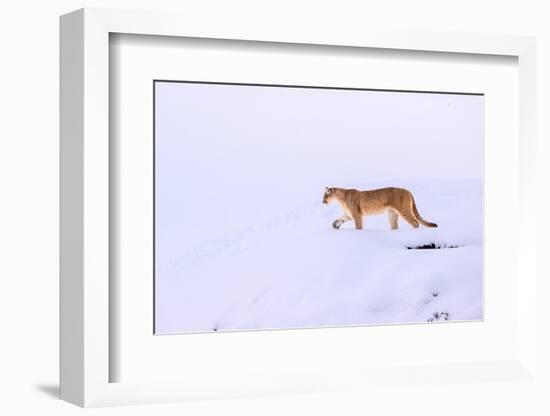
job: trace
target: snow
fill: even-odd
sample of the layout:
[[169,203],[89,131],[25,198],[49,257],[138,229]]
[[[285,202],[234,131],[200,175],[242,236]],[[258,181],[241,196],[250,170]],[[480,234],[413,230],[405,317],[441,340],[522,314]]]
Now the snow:
[[[321,203],[323,188],[305,195],[304,200],[292,200],[293,208],[278,216],[276,210],[262,221],[233,231],[230,227],[221,227],[217,236],[197,244],[178,245],[167,261],[158,266],[156,285],[156,332],[163,333],[199,332],[425,322],[443,320],[439,315],[444,313],[449,321],[482,320],[482,187],[480,181],[461,179],[406,178],[392,181],[362,183],[360,189],[372,189],[382,186],[399,186],[413,191],[420,214],[427,220],[439,223],[439,228],[412,228],[400,218],[398,230],[391,231],[385,214],[364,218],[364,230],[355,230],[352,222],[346,223],[337,231],[330,225],[342,212],[337,204],[327,206]],[[432,243],[448,249],[406,249]],[[196,231],[191,241],[200,241],[200,231]]]

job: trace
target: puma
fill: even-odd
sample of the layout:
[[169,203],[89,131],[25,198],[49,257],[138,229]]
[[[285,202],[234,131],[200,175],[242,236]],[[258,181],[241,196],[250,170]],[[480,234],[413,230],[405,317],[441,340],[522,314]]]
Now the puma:
[[436,227],[439,225],[424,220],[420,215],[417,209],[412,193],[406,189],[391,187],[364,191],[354,189],[332,188],[325,188],[325,192],[323,198],[323,203],[327,204],[335,201],[339,203],[343,209],[344,215],[334,221],[332,225],[334,229],[339,229],[345,222],[353,220],[355,223],[355,228],[359,230],[363,228],[363,217],[369,215],[374,215],[383,213],[387,213],[391,229],[394,230],[398,228],[398,220],[399,215],[413,227],[416,228],[421,224],[427,227]]

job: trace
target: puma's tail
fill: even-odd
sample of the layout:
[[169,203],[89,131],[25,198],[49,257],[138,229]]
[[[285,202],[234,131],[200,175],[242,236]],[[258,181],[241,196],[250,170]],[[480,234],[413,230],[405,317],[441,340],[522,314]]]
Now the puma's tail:
[[418,221],[423,225],[427,227],[436,228],[439,226],[435,223],[432,223],[424,220],[420,215],[418,211],[413,197],[412,199],[412,209],[415,216]]

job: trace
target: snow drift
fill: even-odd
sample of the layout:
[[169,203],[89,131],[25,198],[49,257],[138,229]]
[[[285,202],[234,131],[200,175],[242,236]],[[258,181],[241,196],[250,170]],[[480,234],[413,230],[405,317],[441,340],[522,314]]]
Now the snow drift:
[[[356,231],[352,222],[345,223],[339,231],[332,228],[332,221],[342,214],[338,204],[326,206],[321,203],[323,189],[315,189],[301,201],[295,200],[293,209],[281,213],[274,209],[262,220],[240,229],[231,229],[231,217],[226,218],[227,226],[217,223],[218,232],[201,241],[200,230],[191,232],[184,244],[176,244],[165,260],[156,264],[156,333],[200,332],[407,323],[482,319],[482,187],[480,181],[423,178],[361,184],[360,189],[371,189],[383,186],[400,186],[412,191],[420,213],[426,220],[438,223],[439,227],[412,229],[403,219],[399,220],[399,230],[390,231],[386,215],[365,217],[363,230]],[[440,249],[413,249],[417,247],[432,245]],[[346,187],[346,183],[325,185]]]

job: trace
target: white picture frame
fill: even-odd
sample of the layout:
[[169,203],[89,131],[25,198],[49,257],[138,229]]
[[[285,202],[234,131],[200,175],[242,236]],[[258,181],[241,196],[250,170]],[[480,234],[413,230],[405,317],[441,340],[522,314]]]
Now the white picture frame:
[[431,380],[437,377],[451,381],[475,382],[484,379],[537,380],[536,347],[537,343],[536,292],[535,243],[535,95],[535,42],[533,38],[516,36],[455,33],[410,33],[388,32],[334,33],[275,27],[263,22],[244,18],[239,22],[221,20],[209,22],[195,21],[192,16],[102,9],[82,9],[61,17],[61,308],[60,371],[62,399],[84,407],[188,400],[194,398],[250,396],[260,394],[336,391],[350,385],[370,385],[411,379],[410,369],[384,368],[370,371],[340,370],[323,376],[313,373],[297,377],[293,374],[250,378],[237,381],[229,373],[214,380],[206,376],[183,381],[111,382],[110,363],[117,359],[110,349],[110,288],[109,279],[111,263],[109,257],[110,222],[109,87],[109,34],[113,33],[290,43],[343,47],[376,48],[449,53],[503,55],[517,58],[519,67],[519,128],[520,146],[518,153],[520,191],[518,200],[520,215],[519,237],[516,247],[519,273],[517,355],[506,360],[424,366],[420,362],[412,378]]

